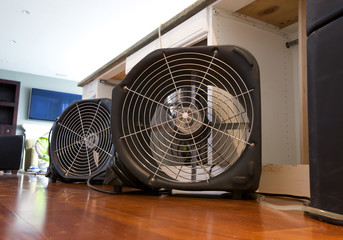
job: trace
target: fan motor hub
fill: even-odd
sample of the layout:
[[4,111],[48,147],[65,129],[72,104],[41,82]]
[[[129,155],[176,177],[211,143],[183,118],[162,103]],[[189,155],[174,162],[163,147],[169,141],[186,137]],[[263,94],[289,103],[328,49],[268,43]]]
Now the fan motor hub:
[[175,119],[175,124],[180,131],[185,134],[192,134],[198,130],[202,125],[203,120],[201,112],[196,108],[191,106],[192,107],[184,107],[177,112],[177,115]]
[[89,149],[93,149],[94,148],[98,145],[99,141],[99,138],[97,134],[93,133],[91,133],[84,137],[84,139],[83,139],[87,148]]

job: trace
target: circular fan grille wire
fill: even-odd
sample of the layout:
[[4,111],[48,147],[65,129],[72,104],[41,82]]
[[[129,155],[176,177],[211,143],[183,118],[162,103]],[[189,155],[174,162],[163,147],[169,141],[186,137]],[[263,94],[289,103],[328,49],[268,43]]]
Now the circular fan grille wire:
[[253,146],[249,139],[254,120],[251,96],[253,89],[248,89],[240,75],[230,66],[216,57],[217,52],[213,51],[213,56],[195,52],[185,52],[167,56],[163,53],[161,59],[153,63],[142,72],[131,85],[122,87],[127,91],[122,110],[121,119],[123,136],[119,139],[124,141],[136,162],[149,171],[152,179],[158,177],[171,182],[195,182],[206,181],[221,174],[229,168],[237,161],[247,145]]
[[99,102],[83,101],[76,103],[58,123],[58,130],[56,136],[55,152],[57,157],[57,163],[63,171],[65,176],[80,177],[88,177],[104,167],[110,157],[112,156],[113,146],[110,129],[110,112]]

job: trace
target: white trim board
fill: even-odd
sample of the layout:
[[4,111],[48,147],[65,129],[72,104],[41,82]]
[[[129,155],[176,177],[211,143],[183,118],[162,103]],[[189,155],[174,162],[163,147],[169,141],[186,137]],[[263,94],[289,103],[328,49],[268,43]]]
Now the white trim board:
[[310,188],[309,165],[307,164],[283,165],[278,165],[268,164],[262,166],[262,172],[260,182],[260,186],[258,190],[260,192],[295,195],[300,196],[305,196],[310,197]]

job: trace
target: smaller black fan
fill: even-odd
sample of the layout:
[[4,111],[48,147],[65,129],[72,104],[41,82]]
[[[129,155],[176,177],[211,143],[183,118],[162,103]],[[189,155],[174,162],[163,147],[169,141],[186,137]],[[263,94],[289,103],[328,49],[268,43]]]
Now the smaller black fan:
[[[51,133],[49,150],[50,160],[50,165],[46,175],[54,180],[58,180],[67,182],[86,181],[92,175],[104,171],[107,167],[114,154],[114,146],[112,140],[110,126],[110,116],[111,102],[107,99],[93,99],[89,100],[82,100],[76,101],[69,105],[61,115],[55,122],[52,128]],[[97,179],[101,180],[102,176]]]

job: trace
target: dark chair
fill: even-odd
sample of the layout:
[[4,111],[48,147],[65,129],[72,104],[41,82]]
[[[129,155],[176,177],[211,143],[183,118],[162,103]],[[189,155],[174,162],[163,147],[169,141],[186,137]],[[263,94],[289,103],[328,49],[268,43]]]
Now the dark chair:
[[21,162],[22,162],[23,154],[24,136],[22,135],[13,135],[11,136],[0,136],[0,170],[19,170]]

